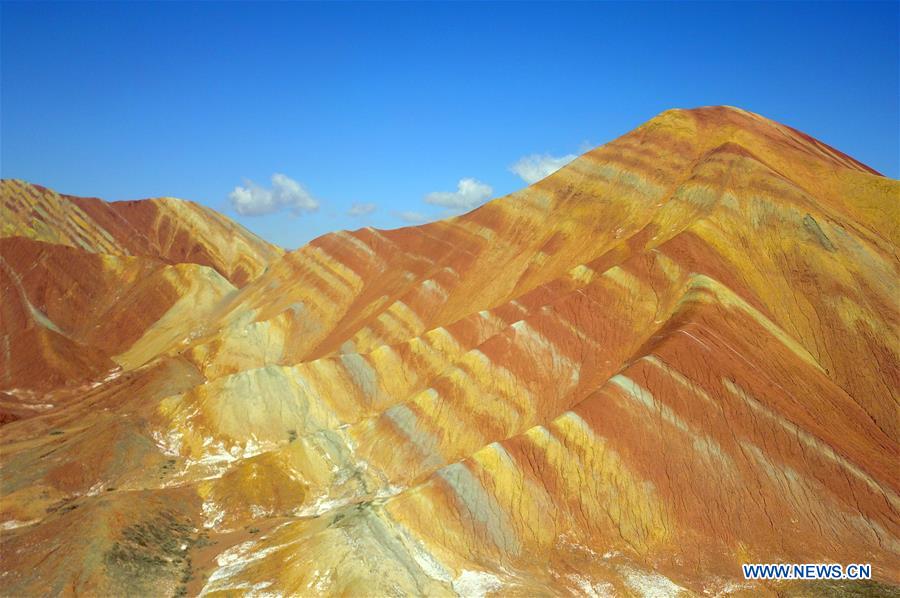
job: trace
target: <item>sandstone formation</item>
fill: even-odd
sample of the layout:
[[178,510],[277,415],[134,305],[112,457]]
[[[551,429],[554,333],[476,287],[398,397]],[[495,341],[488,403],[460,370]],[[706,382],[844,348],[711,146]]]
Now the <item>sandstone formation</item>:
[[0,224],[0,237],[23,237],[43,242],[74,247],[91,253],[151,257],[167,264],[191,263],[211,267],[237,287],[241,287],[261,273],[267,264],[283,254],[282,250],[262,240],[221,214],[193,202],[170,198],[107,203],[99,199],[60,195],[46,188],[16,180],[3,180],[0,184],[3,220]]
[[[900,582],[900,502],[898,392],[900,385],[900,183],[793,129],[736,108],[670,110],[531,186],[458,217],[417,227],[332,233],[285,254],[204,207],[174,199],[113,203],[65,196],[19,181],[3,181],[0,249],[0,455],[3,594],[172,595],[661,596],[845,591],[892,592]],[[745,582],[739,565],[754,562],[872,563],[875,580],[864,584]]]

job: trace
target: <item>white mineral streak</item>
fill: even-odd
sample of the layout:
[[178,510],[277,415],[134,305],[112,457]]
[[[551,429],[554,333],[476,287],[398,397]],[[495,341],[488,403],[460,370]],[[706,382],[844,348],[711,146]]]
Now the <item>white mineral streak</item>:
[[643,598],[674,598],[686,590],[658,573],[638,570],[624,565],[619,565],[617,569],[624,579],[627,586],[639,596]]
[[453,580],[452,585],[453,590],[460,596],[466,598],[484,598],[489,592],[493,592],[502,587],[502,582],[498,577],[490,573],[484,571],[462,570],[461,574]]
[[605,598],[615,596],[614,586],[611,583],[603,581],[594,581],[582,575],[575,574],[571,574],[566,577],[575,583],[584,595],[590,598]]
[[33,519],[25,521],[17,520],[10,520],[0,523],[0,530],[9,530],[30,525],[36,523],[41,520],[37,519]]
[[251,540],[232,547],[216,557],[217,568],[210,575],[199,595],[203,596],[213,592],[228,590],[245,590],[244,595],[263,596],[279,595],[268,592],[261,595],[260,591],[267,588],[273,583],[270,581],[264,581],[253,584],[246,582],[231,581],[250,565],[291,544],[290,543],[282,544],[254,551],[257,542]]

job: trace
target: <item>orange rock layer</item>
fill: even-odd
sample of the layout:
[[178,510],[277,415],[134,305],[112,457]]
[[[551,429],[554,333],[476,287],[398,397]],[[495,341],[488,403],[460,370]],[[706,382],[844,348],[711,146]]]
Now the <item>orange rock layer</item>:
[[0,200],[3,217],[1,237],[20,237],[73,247],[92,253],[152,257],[167,264],[190,263],[211,267],[237,287],[241,287],[261,273],[267,264],[283,254],[282,250],[260,239],[223,215],[196,203],[172,198],[161,198],[138,201],[105,202],[99,199],[60,195],[46,188],[16,180],[0,180]]
[[[838,586],[745,582],[739,565],[754,562],[872,563],[875,581],[844,590],[889,591],[900,582],[898,445],[900,185],[804,134],[740,109],[670,110],[530,187],[452,219],[393,231],[366,229],[327,235],[285,256],[249,236],[235,252],[228,221],[176,200],[125,206],[67,198],[18,182],[4,182],[2,260],[2,470],[3,584],[11,594],[51,593],[79,594],[458,595],[682,595],[830,591]],[[145,232],[139,248],[114,223],[118,215]]]

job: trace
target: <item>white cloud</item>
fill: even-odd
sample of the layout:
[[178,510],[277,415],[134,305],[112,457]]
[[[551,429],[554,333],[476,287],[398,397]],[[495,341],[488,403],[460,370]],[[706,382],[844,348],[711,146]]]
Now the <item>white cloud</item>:
[[310,212],[318,209],[319,203],[305,188],[296,181],[283,174],[276,173],[271,176],[272,189],[260,186],[249,180],[245,180],[244,186],[236,186],[229,196],[232,206],[239,214],[247,216],[255,216],[273,213],[282,210],[289,210],[298,214],[305,211]]
[[426,203],[442,206],[459,210],[469,210],[479,205],[491,197],[493,190],[491,186],[471,178],[463,178],[458,181],[457,191],[453,192],[433,192],[426,195],[424,199]]
[[429,217],[419,212],[411,211],[403,211],[399,212],[395,212],[394,215],[405,222],[415,224],[422,223],[430,219]]
[[559,157],[555,157],[548,154],[533,154],[521,158],[514,164],[509,169],[529,184],[534,183],[548,176],[561,168],[576,158],[577,154],[569,154]]
[[365,216],[370,214],[374,212],[377,208],[376,204],[372,203],[353,203],[349,210],[347,212],[348,216],[358,217]]

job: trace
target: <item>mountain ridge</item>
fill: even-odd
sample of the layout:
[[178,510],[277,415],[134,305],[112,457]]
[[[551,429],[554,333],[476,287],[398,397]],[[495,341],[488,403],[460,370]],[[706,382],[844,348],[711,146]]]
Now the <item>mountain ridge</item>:
[[[14,179],[1,179],[0,196],[4,202],[5,224],[2,236],[24,236],[44,241],[61,243],[97,252],[119,255],[141,255],[158,259],[171,264],[191,262],[212,267],[237,286],[242,286],[261,272],[263,264],[283,253],[281,249],[264,241],[246,229],[211,209],[189,200],[167,197],[109,202],[93,197],[81,197],[61,194],[40,185],[34,185]],[[234,251],[228,252],[226,246],[215,247],[207,241],[210,236],[231,236],[246,261],[235,263]]]

